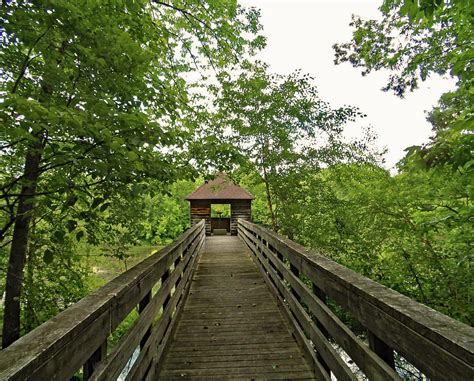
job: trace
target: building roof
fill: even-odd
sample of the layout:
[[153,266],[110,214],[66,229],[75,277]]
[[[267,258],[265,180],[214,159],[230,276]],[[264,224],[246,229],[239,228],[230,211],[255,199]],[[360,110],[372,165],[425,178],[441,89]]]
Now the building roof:
[[207,181],[195,190],[194,192],[187,196],[186,200],[251,200],[255,198],[252,194],[243,188],[235,184],[226,174],[221,173],[213,180]]

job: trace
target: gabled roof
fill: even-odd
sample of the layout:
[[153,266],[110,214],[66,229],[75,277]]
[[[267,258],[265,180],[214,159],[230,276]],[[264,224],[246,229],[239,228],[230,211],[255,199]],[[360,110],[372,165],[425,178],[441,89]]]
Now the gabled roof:
[[213,180],[207,181],[192,193],[186,197],[187,200],[251,200],[255,198],[252,194],[243,188],[235,184],[226,174],[221,173]]

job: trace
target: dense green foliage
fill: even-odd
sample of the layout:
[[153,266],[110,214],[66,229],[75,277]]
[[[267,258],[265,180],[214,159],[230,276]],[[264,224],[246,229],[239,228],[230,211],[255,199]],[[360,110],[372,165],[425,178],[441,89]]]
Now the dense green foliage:
[[352,41],[334,45],[336,55],[335,64],[350,62],[353,66],[363,68],[362,74],[366,75],[375,70],[387,69],[391,72],[384,90],[391,91],[400,96],[417,88],[420,80],[424,81],[434,74],[449,75],[457,80],[457,89],[441,96],[439,105],[430,114],[429,118],[432,123],[435,134],[429,143],[422,147],[416,147],[420,156],[428,166],[446,163],[472,171],[472,153],[474,149],[474,141],[472,133],[474,122],[474,48],[472,42],[474,38],[474,4],[472,0],[450,0],[446,1],[428,0],[384,0],[380,8],[382,20],[363,20],[355,16],[351,24],[354,29]]
[[[217,117],[230,131],[227,137],[233,146],[237,147],[243,158],[242,165],[255,170],[265,185],[266,199],[273,229],[277,230],[278,222],[273,198],[279,193],[278,197],[282,201],[291,182],[286,178],[292,174],[297,173],[306,167],[318,168],[338,161],[351,159],[361,154],[361,145],[345,143],[342,134],[344,124],[364,115],[355,108],[347,106],[334,109],[319,97],[313,78],[298,71],[288,75],[271,74],[268,70],[268,66],[260,62],[253,64],[246,62],[237,76],[227,74],[221,75],[221,86],[213,89],[218,107]],[[279,206],[285,206],[283,201]]]
[[[334,215],[334,229],[343,247],[329,248],[338,259],[372,277],[445,313],[471,324],[474,322],[472,261],[474,257],[472,244],[474,209],[472,204],[474,171],[472,155],[474,148],[473,124],[474,98],[473,84],[474,34],[474,3],[470,0],[437,1],[433,0],[385,0],[380,8],[382,19],[364,21],[357,17],[353,18],[354,33],[351,42],[335,45],[336,63],[348,61],[355,67],[362,67],[364,76],[374,70],[389,69],[391,73],[385,88],[400,96],[416,88],[420,80],[426,80],[432,74],[448,74],[457,79],[457,89],[442,95],[438,105],[429,113],[428,118],[433,127],[434,135],[424,146],[407,147],[407,155],[399,164],[399,175],[393,176],[372,168],[333,168],[324,180],[325,188],[330,190],[329,194],[346,205],[346,211],[336,208],[327,215],[341,211],[342,215]],[[314,240],[313,245],[327,248],[328,242],[320,237]],[[308,232],[304,238],[311,240]]]
[[[394,176],[379,166],[380,156],[371,133],[356,141],[345,141],[343,134],[346,123],[364,116],[357,108],[346,106],[335,109],[319,97],[313,78],[298,71],[288,75],[271,74],[267,64],[252,61],[248,55],[263,46],[258,10],[241,8],[232,0],[151,2],[141,1],[7,1],[0,10],[1,29],[0,52],[0,193],[0,272],[7,281],[0,284],[0,294],[7,294],[4,332],[12,333],[4,345],[62,310],[147,254],[155,247],[168,244],[189,226],[189,206],[185,198],[201,181],[195,179],[221,169],[232,171],[232,177],[257,196],[253,203],[253,219],[308,246],[361,273],[464,322],[474,324],[472,250],[473,193],[472,84],[472,1],[384,0],[381,21],[353,19],[354,40],[336,46],[336,62],[348,61],[368,72],[385,68],[393,71],[386,88],[401,96],[434,73],[449,74],[458,79],[458,89],[443,96],[429,116],[435,136],[422,147],[409,147]],[[107,261],[116,267],[101,278],[96,274]],[[214,213],[229,214],[225,207],[215,207]]]
[[[205,147],[209,134],[199,128],[199,122],[205,119],[193,74],[213,69],[216,73],[264,44],[264,38],[256,35],[260,28],[257,10],[241,8],[235,1],[150,2],[146,1],[45,1],[5,1],[0,9],[1,30],[0,133],[0,167],[1,215],[0,238],[10,254],[6,271],[3,347],[19,338],[22,289],[25,264],[30,256],[43,259],[46,264],[53,263],[55,257],[66,252],[61,248],[71,240],[87,239],[92,244],[104,239],[114,246],[120,246],[115,237],[129,241],[133,236],[134,198],[151,187],[149,178],[166,185],[179,179],[196,177],[196,169],[188,164],[196,156],[194,146]],[[33,230],[38,220],[50,224],[35,230],[46,232],[36,247],[32,245]],[[179,227],[167,233],[170,238]],[[219,159],[217,152],[209,158]],[[96,229],[101,222],[104,228]]]

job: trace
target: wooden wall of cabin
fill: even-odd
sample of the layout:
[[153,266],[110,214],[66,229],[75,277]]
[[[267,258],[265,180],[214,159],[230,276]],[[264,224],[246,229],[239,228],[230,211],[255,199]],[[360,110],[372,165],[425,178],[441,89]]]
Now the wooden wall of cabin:
[[251,221],[251,200],[192,200],[190,203],[190,212],[191,226],[197,224],[201,219],[205,219],[206,236],[211,234],[211,204],[231,204],[231,214],[230,229],[231,235],[237,235],[237,219],[241,218],[246,220]]
[[198,223],[203,219],[205,219],[205,229],[206,235],[211,235],[211,202],[208,200],[191,200],[190,203],[190,213],[191,227]]
[[231,218],[230,225],[231,223],[230,229],[232,235],[237,235],[237,219],[242,219],[246,220],[251,221],[251,200],[234,200],[230,202],[231,206]]

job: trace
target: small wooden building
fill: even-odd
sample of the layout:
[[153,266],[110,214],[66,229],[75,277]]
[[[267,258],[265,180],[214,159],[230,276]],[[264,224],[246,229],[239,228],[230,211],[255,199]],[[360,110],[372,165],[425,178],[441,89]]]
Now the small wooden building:
[[[213,180],[207,181],[186,198],[190,203],[190,212],[191,226],[197,223],[204,218],[206,222],[206,234],[211,235],[215,232],[224,230],[232,235],[237,235],[237,219],[239,218],[251,221],[251,203],[254,198],[252,194],[243,188],[237,185],[226,175],[221,173]],[[211,212],[213,204],[223,204],[230,205],[230,215],[225,217],[221,216],[212,216]]]

